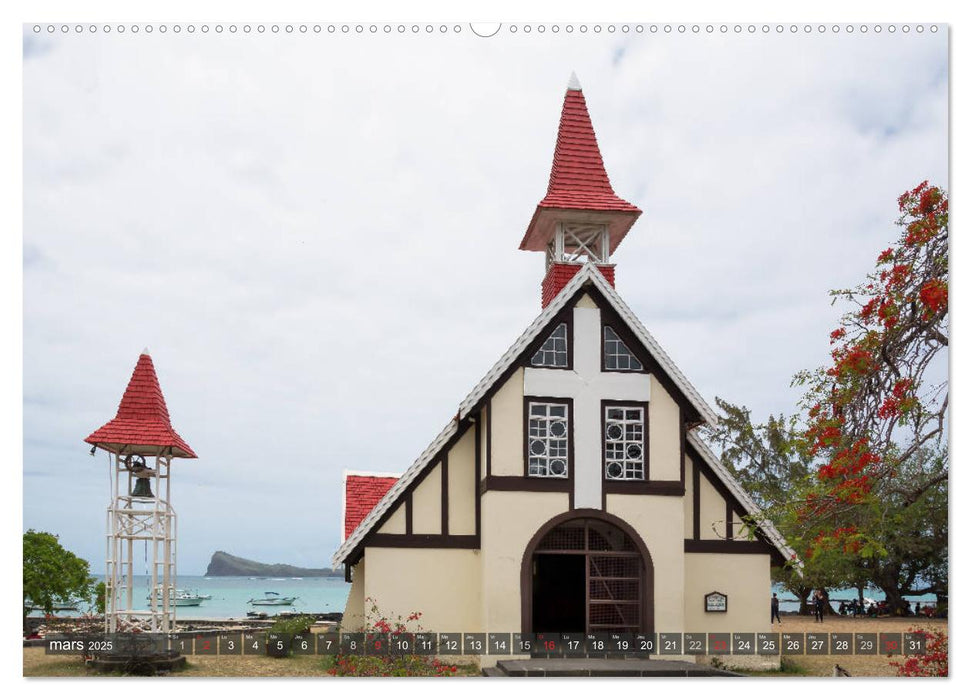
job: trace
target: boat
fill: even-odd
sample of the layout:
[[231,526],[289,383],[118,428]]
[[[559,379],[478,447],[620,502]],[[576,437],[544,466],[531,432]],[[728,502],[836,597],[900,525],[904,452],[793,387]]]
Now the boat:
[[[191,607],[200,606],[203,600],[207,598],[183,589],[177,589],[170,597],[170,605],[177,607]],[[151,600],[151,596],[147,596],[147,600]]]
[[[55,600],[52,608],[53,612],[79,611],[80,601],[62,600]],[[44,607],[35,605],[30,601],[28,599],[27,604],[31,611],[44,611]]]
[[267,597],[260,599],[252,599],[246,602],[252,605],[269,606],[290,606],[298,597],[282,596],[278,592],[268,591],[263,594]]

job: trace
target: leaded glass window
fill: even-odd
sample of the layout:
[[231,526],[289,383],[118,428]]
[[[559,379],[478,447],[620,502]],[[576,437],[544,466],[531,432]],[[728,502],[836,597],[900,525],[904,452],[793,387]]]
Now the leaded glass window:
[[532,366],[562,368],[568,366],[567,334],[567,323],[561,323],[551,334],[532,358],[531,362]]
[[606,370],[633,370],[638,371],[643,369],[643,365],[627,346],[609,326],[604,326],[604,365]]
[[605,475],[608,480],[643,480],[645,476],[645,443],[644,407],[626,407],[606,406],[605,411],[605,432],[604,436],[605,446]]
[[564,403],[529,402],[527,451],[528,455],[528,475],[537,477],[560,478],[567,478],[569,470],[569,405]]

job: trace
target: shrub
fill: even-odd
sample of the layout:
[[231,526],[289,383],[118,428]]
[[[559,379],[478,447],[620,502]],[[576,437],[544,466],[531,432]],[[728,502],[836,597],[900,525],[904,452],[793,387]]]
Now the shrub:
[[891,661],[891,665],[896,668],[896,676],[901,677],[948,677],[948,637],[946,632],[911,628],[910,632],[922,635],[925,640],[925,654],[908,657],[903,663]]

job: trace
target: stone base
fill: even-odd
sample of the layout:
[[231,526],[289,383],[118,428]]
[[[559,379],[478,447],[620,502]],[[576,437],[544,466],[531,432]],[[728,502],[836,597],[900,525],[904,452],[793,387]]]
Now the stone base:
[[120,673],[133,676],[151,676],[156,675],[160,672],[169,672],[183,669],[186,665],[186,657],[179,655],[166,655],[162,656],[150,656],[128,657],[112,656],[98,657],[86,660],[85,667],[104,673]]

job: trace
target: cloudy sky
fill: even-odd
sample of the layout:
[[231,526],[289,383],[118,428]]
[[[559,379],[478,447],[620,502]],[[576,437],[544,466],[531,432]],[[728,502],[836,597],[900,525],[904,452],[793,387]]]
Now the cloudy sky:
[[862,33],[776,30],[667,33],[590,24],[586,33],[505,27],[488,40],[463,31],[365,32],[255,32],[145,32],[24,32],[24,404],[23,526],[52,531],[101,573],[109,472],[105,455],[89,457],[82,439],[113,416],[141,349],[150,348],[175,427],[201,457],[175,463],[174,502],[180,518],[179,571],[197,575],[217,548],[264,561],[326,566],[339,541],[341,472],[346,469],[402,472],[450,418],[463,397],[538,313],[543,256],[517,250],[527,224],[546,187],[564,89],[572,69],[579,75],[614,189],[645,212],[616,254],[618,290],[709,403],[717,396],[752,407],[755,417],[794,410],[800,392],[789,387],[794,372],[823,364],[840,310],[830,306],[827,290],[859,282],[895,236],[896,197],[924,179],[948,186],[948,31]]

